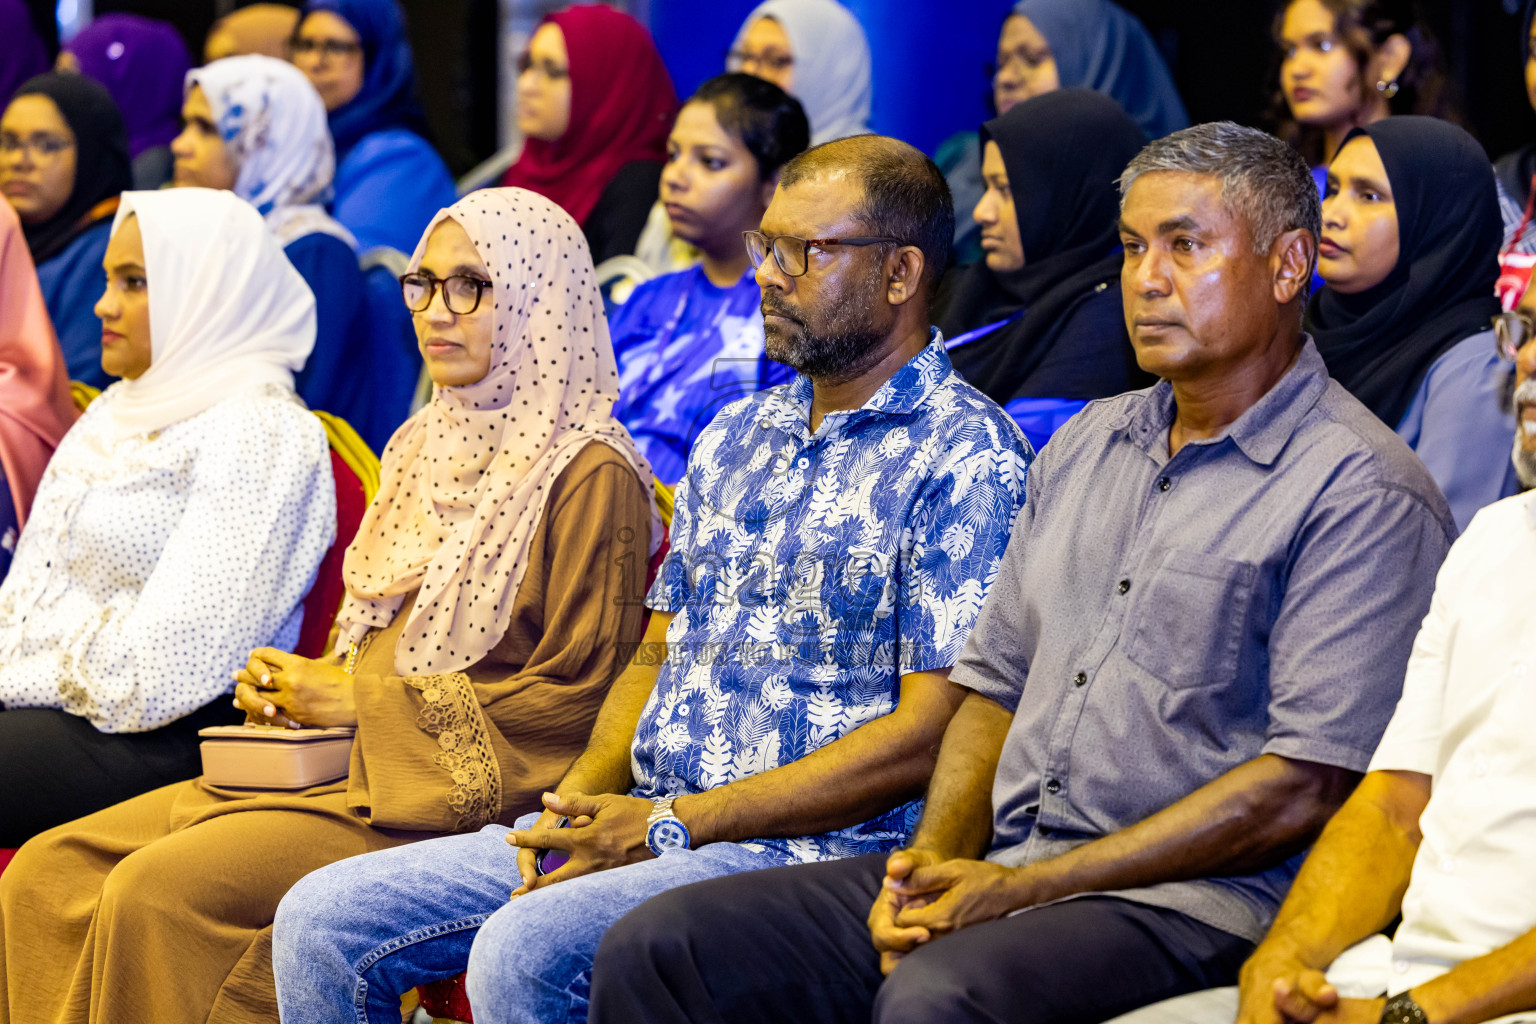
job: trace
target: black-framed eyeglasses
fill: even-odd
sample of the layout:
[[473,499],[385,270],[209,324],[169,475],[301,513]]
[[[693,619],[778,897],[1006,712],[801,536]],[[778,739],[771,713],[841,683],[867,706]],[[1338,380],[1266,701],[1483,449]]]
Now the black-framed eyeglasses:
[[1494,315],[1493,321],[1496,349],[1500,358],[1509,363],[1514,363],[1521,348],[1536,336],[1536,321],[1525,311],[1517,309]]
[[399,279],[405,304],[413,312],[424,312],[430,305],[437,288],[442,287],[445,305],[449,312],[460,316],[475,313],[485,291],[493,288],[492,282],[476,277],[461,274],[439,279],[430,274],[418,272],[401,275]]
[[806,239],[785,235],[769,237],[759,230],[749,230],[742,233],[749,259],[754,269],[759,268],[771,252],[780,270],[788,277],[799,277],[807,273],[809,251],[814,248],[822,249],[833,246],[849,246],[860,247],[883,244],[905,245],[902,240],[887,236],[872,236]]
[[732,49],[726,52],[726,68],[731,71],[744,71],[748,65],[777,73],[786,70],[794,64],[794,57],[790,55],[771,52],[755,53],[749,51]]
[[525,74],[531,70],[536,71],[543,77],[551,81],[558,81],[569,77],[569,69],[558,65],[548,60],[535,61],[527,51],[517,57],[516,67],[519,75]]
[[290,40],[287,46],[291,56],[306,56],[318,52],[323,58],[336,59],[353,56],[361,53],[363,49],[361,43],[334,39],[317,39],[298,37]]

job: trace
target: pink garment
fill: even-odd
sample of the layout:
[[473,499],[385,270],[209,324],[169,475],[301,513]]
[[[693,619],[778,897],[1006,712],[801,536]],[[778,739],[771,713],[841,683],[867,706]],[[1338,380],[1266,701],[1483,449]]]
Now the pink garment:
[[71,396],[65,364],[39,285],[37,275],[18,217],[8,202],[0,202],[0,463],[12,494],[19,524],[24,525],[35,491],[54,449],[79,415]]
[[[589,442],[607,443],[627,459],[648,494],[652,488],[652,470],[624,427],[611,416],[619,392],[616,365],[587,242],[573,219],[551,200],[522,188],[497,188],[473,192],[436,216],[426,229],[409,266],[419,268],[428,238],[438,223],[451,217],[467,233],[491,275],[495,327],[491,368],[475,385],[435,388],[432,401],[399,427],[382,455],[381,485],[345,558],[343,572],[349,594],[338,617],[343,645],[391,622],[409,592],[421,590],[395,650],[395,668],[405,676],[459,671],[481,660],[503,638],[526,566],[527,547],[543,513],[549,485]],[[661,540],[660,518],[652,505],[652,550]]]

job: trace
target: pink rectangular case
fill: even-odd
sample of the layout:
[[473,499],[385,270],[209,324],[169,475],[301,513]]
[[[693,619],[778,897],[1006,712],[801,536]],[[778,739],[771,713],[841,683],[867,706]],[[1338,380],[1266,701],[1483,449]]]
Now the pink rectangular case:
[[347,775],[355,730],[351,728],[295,729],[249,724],[206,728],[199,731],[204,782],[219,787],[284,790],[297,790],[334,781]]

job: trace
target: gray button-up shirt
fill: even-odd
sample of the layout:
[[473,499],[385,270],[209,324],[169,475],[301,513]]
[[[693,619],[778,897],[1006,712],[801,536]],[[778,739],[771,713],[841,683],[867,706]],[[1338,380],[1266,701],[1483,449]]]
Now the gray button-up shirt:
[[[1029,472],[1026,504],[1016,523],[996,581],[951,678],[1016,712],[995,778],[993,860],[1012,865],[1036,862],[1136,823],[1265,752],[1364,772],[1396,704],[1412,643],[1455,529],[1447,504],[1423,466],[1404,443],[1329,376],[1309,339],[1296,363],[1264,397],[1222,433],[1169,455],[1168,438],[1175,411],[1169,384],[1093,403],[1054,435]],[[1257,875],[1169,883],[1116,895],[1177,910],[1219,929],[1255,940],[1262,937],[1300,862],[1300,856]]]

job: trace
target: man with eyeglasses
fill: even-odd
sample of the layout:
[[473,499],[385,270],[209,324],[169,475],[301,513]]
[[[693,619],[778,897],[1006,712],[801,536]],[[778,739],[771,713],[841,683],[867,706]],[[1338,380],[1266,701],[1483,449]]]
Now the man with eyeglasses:
[[[646,600],[652,616],[642,645],[613,686],[585,750],[538,813],[473,835],[435,841],[431,875],[381,879],[384,859],[323,901],[290,900],[279,913],[280,932],[304,936],[319,976],[398,991],[468,965],[467,991],[478,1022],[580,1020],[596,946],[610,923],[651,895],[701,879],[893,849],[909,838],[940,736],[963,695],[947,677],[995,575],[1023,498],[1032,451],[1008,415],[956,375],[927,311],[953,233],[951,200],[937,167],[906,143],[867,134],[810,150],[785,165],[760,229],[746,234],[761,293],[768,354],[799,372],[788,382],[725,407],[696,440],[675,497],[670,551]],[[400,935],[379,958],[349,946],[350,914],[391,921]],[[441,282],[451,309],[473,303],[472,282],[450,277]],[[439,283],[414,275],[403,279],[407,302],[420,303]],[[338,997],[319,990],[294,997],[321,1005]]]
[[1301,323],[1321,213],[1307,165],[1282,141],[1226,122],[1179,131],[1144,148],[1121,176],[1122,301],[1139,365],[1163,379],[1153,388],[1092,403],[1056,433],[1030,469],[1027,497],[991,592],[950,679],[970,691],[945,731],[919,825],[902,850],[710,880],[654,897],[610,928],[594,961],[590,1015],[595,1024],[873,1020],[876,1024],[1082,1024],[1232,978],[1267,926],[1306,849],[1364,771],[1397,696],[1412,640],[1455,529],[1443,497],[1407,446],[1329,378]]

